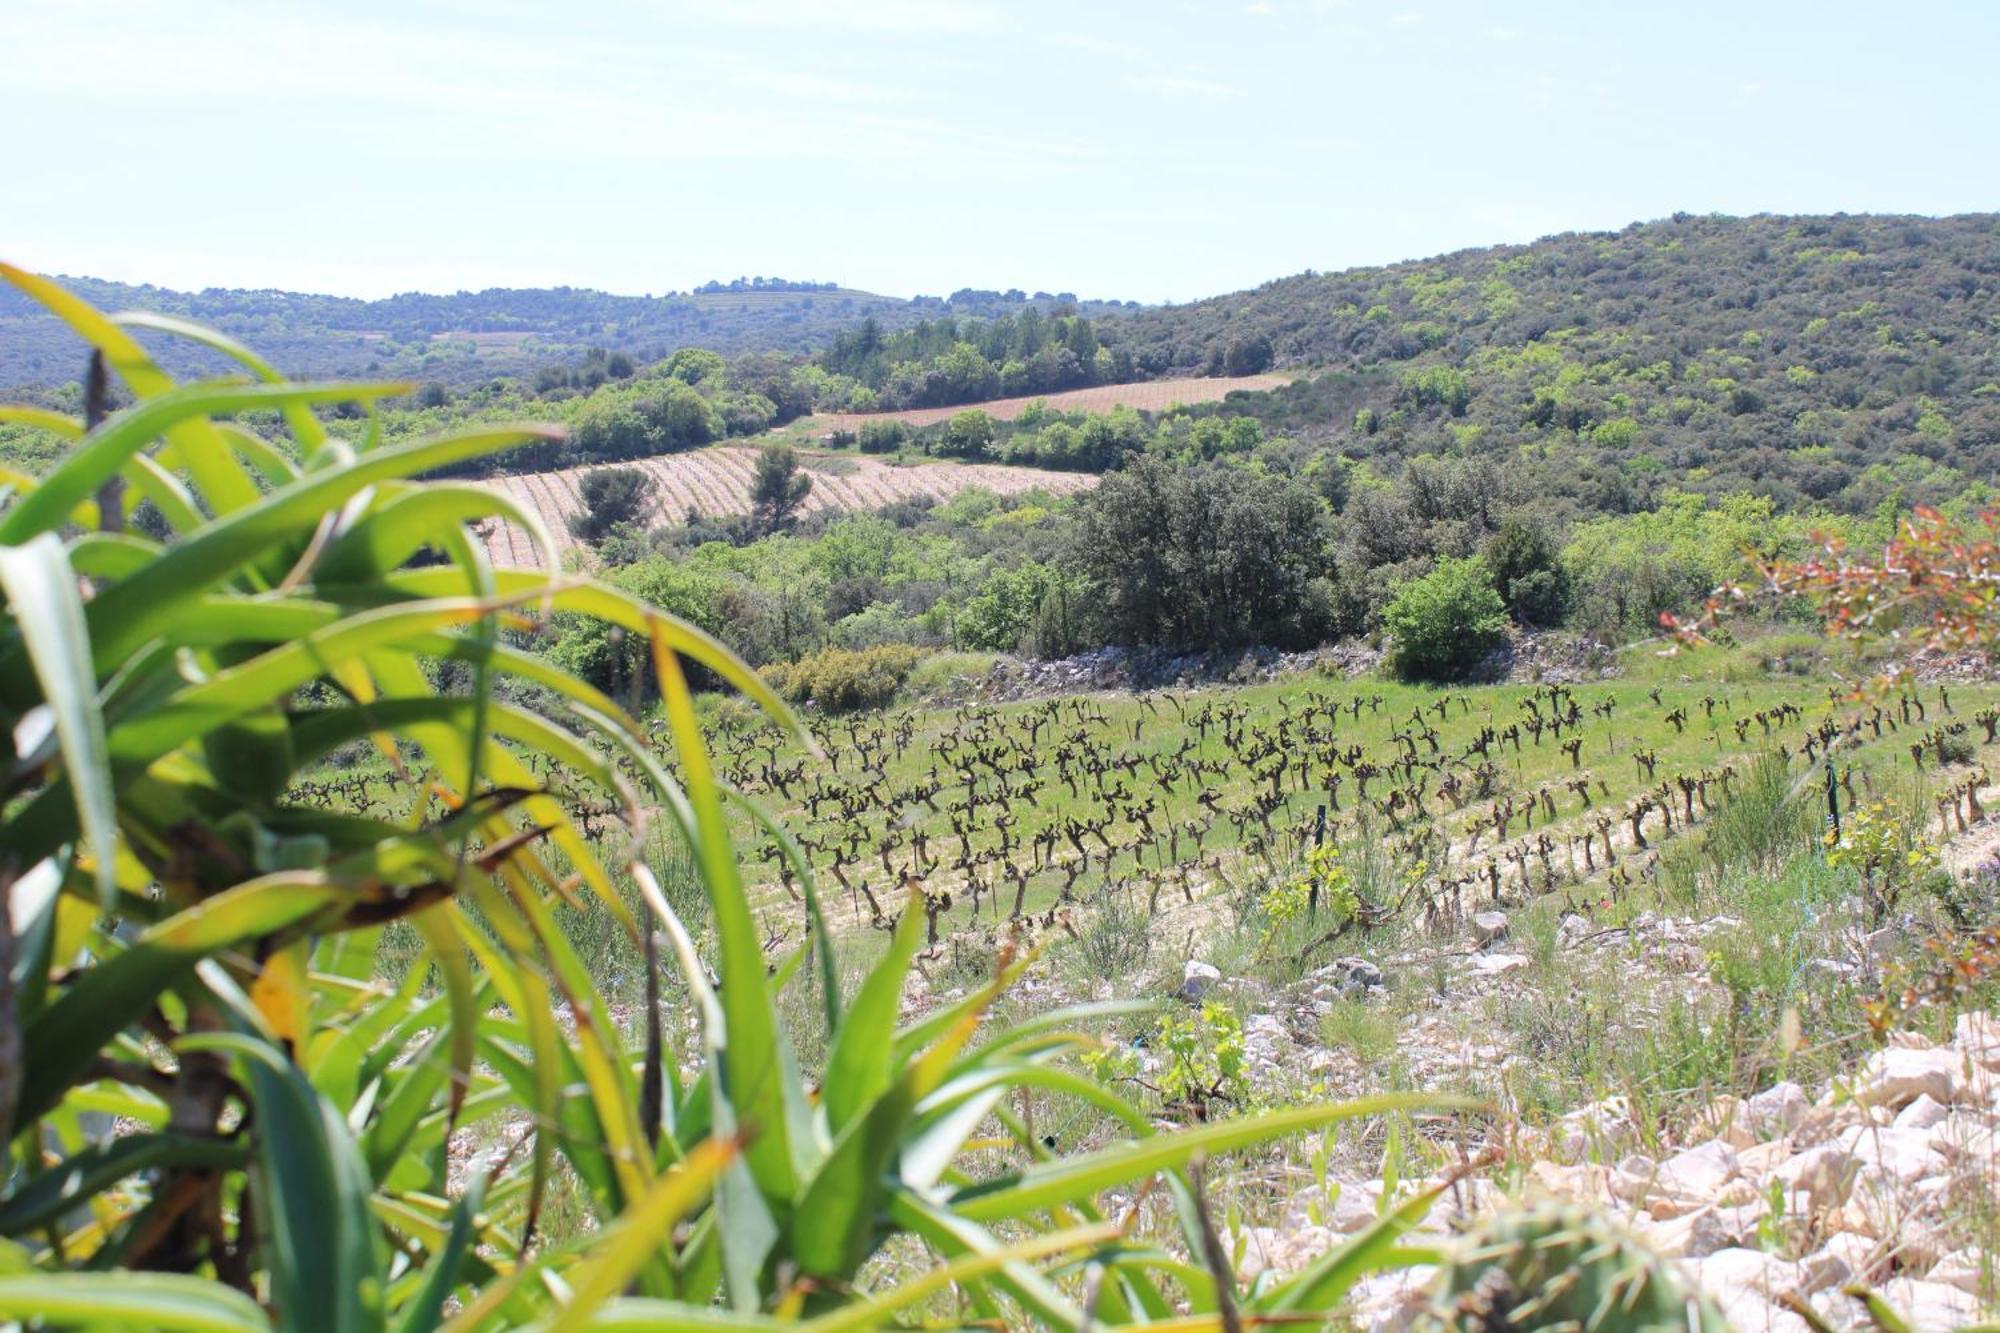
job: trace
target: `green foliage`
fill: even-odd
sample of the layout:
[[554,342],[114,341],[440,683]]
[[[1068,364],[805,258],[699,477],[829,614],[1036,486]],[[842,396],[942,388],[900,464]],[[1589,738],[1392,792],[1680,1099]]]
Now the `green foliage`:
[[1406,370],[1402,377],[1402,397],[1418,407],[1442,407],[1455,417],[1463,415],[1471,401],[1473,392],[1471,382],[1463,372],[1453,367],[1441,365],[1427,365]]
[[1561,554],[1581,628],[1608,639],[1657,632],[1661,612],[1685,614],[1698,606],[1712,590],[1747,574],[1747,556],[1766,560],[1806,552],[1814,530],[1859,534],[1860,525],[1813,517],[1776,515],[1770,498],[1735,494],[1714,502],[1690,492],[1668,491],[1656,511],[1594,519],[1573,528]]
[[1938,849],[1926,838],[1922,821],[1891,800],[1878,799],[1860,805],[1843,815],[1838,837],[1830,827],[1826,833],[1828,865],[1851,869],[1859,875],[1872,920],[1878,924],[1894,913],[1906,889],[1923,879],[1940,865]]
[[[547,621],[549,661],[559,669],[617,698],[630,701],[651,696],[650,644],[617,624],[593,615],[559,612]],[[722,629],[729,588],[726,582],[710,572],[658,557],[610,571],[607,583],[646,605],[657,607],[710,634]]]
[[945,456],[970,460],[983,459],[994,438],[993,422],[985,413],[974,408],[953,414],[936,443],[934,451]]
[[1094,591],[1105,632],[1111,641],[1185,648],[1269,643],[1290,646],[1316,642],[1326,624],[1327,521],[1320,498],[1301,482],[1217,467],[1182,468],[1150,456],[1106,477],[1080,504],[1073,557]]
[[[535,528],[498,493],[411,478],[541,432],[517,427],[358,450],[301,410],[317,402],[370,401],[405,386],[295,386],[235,348],[259,382],[176,386],[116,324],[39,279],[0,269],[99,348],[138,401],[92,428],[60,422],[76,447],[0,509],[0,724],[34,744],[0,789],[16,938],[0,1025],[16,1051],[0,1084],[0,1227],[8,1235],[0,1314],[57,1325],[357,1330],[584,1326],[880,1328],[947,1290],[995,1325],[1134,1326],[1217,1312],[1323,1317],[1421,1213],[1406,1209],[1287,1281],[1244,1290],[1098,1221],[1100,1193],[1142,1189],[1157,1175],[1191,1219],[1187,1164],[1413,1102],[1397,1098],[1289,1110],[1162,1135],[1138,1108],[1056,1064],[1100,1009],[988,1030],[981,1021],[1029,961],[1007,956],[990,985],[907,1025],[899,1010],[925,918],[915,902],[851,996],[808,878],[805,949],[771,971],[684,666],[699,663],[789,729],[793,719],[762,680],[696,628],[609,585],[553,571],[491,570],[464,525],[497,515]],[[659,743],[615,700],[499,638],[545,609],[606,618],[649,645],[662,705]],[[664,952],[699,1023],[699,1050],[683,1053],[652,1002],[631,1033],[614,1018],[565,925],[581,913],[606,913],[656,975]],[[350,813],[313,801],[301,780],[327,751],[370,737],[395,766],[398,799]],[[1126,1136],[1058,1160],[1007,1110],[1028,1089],[1071,1096],[1109,1116]],[[669,823],[706,901],[710,947],[699,950],[635,835],[648,813]],[[828,1038],[823,1066],[802,1072],[773,996],[806,963]],[[153,498],[178,533],[170,544],[105,530],[113,476]],[[557,795],[608,802],[624,826],[617,880]],[[1080,1309],[1069,1267],[1084,1256],[1117,1265],[1117,1293]],[[913,1280],[873,1285],[885,1257],[926,1246],[945,1260]],[[1234,1069],[1224,1018],[1204,1015],[1201,1075]],[[232,417],[282,412],[305,468]],[[994,1124],[1013,1148],[1001,1172],[975,1178],[969,1154]],[[488,1122],[510,1145],[467,1173],[464,1136]],[[578,1217],[560,1233],[544,1232],[557,1180]],[[84,1111],[118,1117],[103,1141],[85,1141]],[[417,949],[389,967],[389,925]],[[538,692],[535,710],[511,701],[501,678]],[[1207,1238],[1191,1222],[1181,1243],[1201,1255]],[[427,544],[445,563],[408,563]]]
[[652,496],[653,484],[650,475],[637,467],[595,468],[582,477],[579,487],[584,509],[570,520],[571,533],[581,541],[597,542],[617,527],[637,522],[643,515]]
[[1441,560],[1429,573],[1400,585],[1383,613],[1383,623],[1394,642],[1394,660],[1397,671],[1408,679],[1452,679],[1478,662],[1499,640],[1506,626],[1506,607],[1493,588],[1487,567],[1477,558]]
[[1275,353],[1271,339],[1265,334],[1257,333],[1246,337],[1233,340],[1223,354],[1221,369],[1224,374],[1237,377],[1259,373],[1266,370],[1273,364]]
[[1039,304],[989,319],[966,319],[953,315],[920,321],[903,332],[888,333],[873,319],[839,335],[817,360],[828,373],[854,381],[873,392],[880,408],[947,406],[1005,396],[1026,396],[1139,378],[1139,371],[1129,354],[1100,344],[1101,323],[1077,312],[1072,300],[1045,314]]
[[1671,1264],[1595,1211],[1581,1206],[1550,1204],[1495,1213],[1459,1239],[1440,1274],[1432,1316],[1439,1327],[1483,1333],[1571,1330],[1584,1333],[1723,1333],[1730,1327],[1718,1310],[1677,1275]]
[[1167,1012],[1160,1019],[1151,1042],[1161,1061],[1156,1084],[1159,1094],[1169,1103],[1204,1103],[1217,1100],[1240,1105],[1249,1100],[1242,1023],[1232,1008],[1219,1000],[1207,1000],[1193,1013]]
[[723,437],[726,429],[718,411],[694,389],[676,379],[664,379],[624,388],[601,390],[587,401],[573,419],[573,446],[583,458],[600,461],[645,457],[695,447]]
[[901,421],[893,419],[865,421],[860,427],[857,434],[858,447],[864,453],[881,454],[898,452],[910,439],[908,428]]
[[1259,943],[1259,955],[1267,957],[1285,945],[1298,946],[1306,942],[1298,938],[1302,926],[1325,931],[1353,919],[1361,908],[1361,899],[1334,843],[1326,842],[1312,848],[1300,873],[1281,880],[1258,896],[1256,909],[1263,923]]
[[923,656],[922,652],[905,644],[886,644],[858,650],[826,649],[793,662],[765,667],[764,674],[780,697],[799,702],[811,702],[832,713],[887,706]]
[[1081,645],[1070,627],[1081,624],[1088,615],[1087,594],[1080,578],[1065,569],[1040,563],[1031,563],[995,573],[958,613],[957,632],[961,644],[967,649],[1010,652],[1027,648],[1046,656],[1061,656]]
[[1542,523],[1517,515],[1506,520],[1481,552],[1495,587],[1516,622],[1530,627],[1558,624],[1567,613],[1570,594],[1569,572],[1560,563],[1558,547]]
[[796,451],[786,444],[773,444],[760,451],[750,492],[755,525],[765,533],[775,532],[787,527],[812,488],[812,477],[801,470]]

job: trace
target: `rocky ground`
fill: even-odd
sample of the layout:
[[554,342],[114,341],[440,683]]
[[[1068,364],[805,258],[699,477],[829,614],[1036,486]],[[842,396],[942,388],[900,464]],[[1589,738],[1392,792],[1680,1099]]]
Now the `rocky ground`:
[[[1613,1097],[1572,1111],[1541,1131],[1518,1112],[1518,1078],[1546,1057],[1490,1017],[1510,1003],[1547,995],[1549,942],[1515,938],[1507,914],[1488,910],[1471,917],[1457,938],[1376,956],[1331,958],[1288,986],[1231,976],[1199,959],[1127,978],[1125,983],[1193,1002],[1221,996],[1241,1012],[1249,1082],[1274,1103],[1382,1091],[1385,1055],[1343,1049],[1325,1038],[1327,1018],[1344,1005],[1395,1013],[1385,1041],[1398,1065],[1394,1086],[1470,1091],[1502,1108],[1489,1142],[1463,1144],[1465,1157],[1491,1163],[1460,1181],[1431,1213],[1427,1230],[1443,1239],[1505,1204],[1553,1200],[1593,1205],[1685,1270],[1741,1330],[1811,1330],[1801,1308],[1834,1329],[1875,1327],[1847,1285],[1869,1285],[1915,1329],[1958,1328],[1990,1315],[1997,1276],[1989,1246],[2000,1200],[2000,1018],[1967,1014],[1942,1046],[1905,1032],[1834,1079],[1812,1086],[1780,1081],[1745,1099],[1722,1098],[1669,1126]],[[1566,915],[1553,942],[1570,976],[1611,975],[1619,985],[1619,1021],[1635,1034],[1656,1021],[1669,1000],[1715,987],[1704,960],[1744,923],[1724,914],[1697,920],[1647,913],[1614,930]],[[1384,1184],[1352,1159],[1334,1168],[1340,1186],[1329,1209],[1322,1190],[1273,1225],[1246,1227],[1239,1237],[1245,1270],[1295,1270],[1375,1220]],[[1896,926],[1868,930],[1857,910],[1852,921],[1829,930],[1804,971],[1869,985],[1885,957],[1910,945]],[[1411,1327],[1429,1302],[1433,1270],[1417,1269],[1372,1280],[1356,1295],[1356,1324],[1375,1331]],[[1094,997],[1061,983],[1036,1006]],[[1869,1052],[1857,1015],[1852,1050]],[[1142,1069],[1157,1072],[1157,1056],[1140,1051]],[[1400,1198],[1422,1184],[1403,1181]]]
[[[1524,1174],[1510,1182],[1474,1177],[1453,1193],[1457,1212],[1487,1210],[1507,1198],[1554,1198],[1588,1203],[1624,1221],[1638,1237],[1682,1266],[1740,1330],[1811,1329],[1805,1311],[1834,1328],[1874,1327],[1863,1304],[1843,1289],[1857,1282],[1871,1287],[1915,1330],[1959,1328],[1983,1318],[1994,1287],[1994,1256],[1980,1244],[1995,1186],[1996,1134],[2000,1134],[2000,1022],[1984,1013],[1960,1016],[1951,1042],[1938,1046],[1906,1035],[1872,1055],[1854,1075],[1813,1090],[1783,1081],[1747,1099],[1719,1102],[1696,1132],[1656,1155],[1638,1151],[1641,1134],[1622,1101],[1602,1102],[1571,1113]],[[1428,1302],[1429,1270],[1416,1269],[1371,1280],[1357,1295],[1356,1322],[1373,1331],[1409,1327]],[[1256,1262],[1278,1269],[1297,1267],[1373,1217],[1357,1208],[1319,1228],[1298,1220],[1257,1235]]]
[[[982,699],[993,702],[1101,691],[1188,688],[1213,684],[1252,684],[1272,681],[1284,675],[1307,672],[1350,678],[1371,674],[1382,664],[1383,650],[1361,640],[1350,640],[1307,651],[1289,653],[1265,646],[1236,652],[1179,654],[1160,649],[1109,647],[1065,658],[1044,660],[1001,658],[977,688]],[[1481,683],[1546,681],[1568,683],[1614,674],[1612,653],[1602,645],[1571,633],[1536,633],[1513,630],[1468,679]]]
[[[1951,1041],[1939,1046],[1906,1032],[1868,1056],[1852,1074],[1812,1087],[1781,1081],[1746,1099],[1720,1098],[1682,1129],[1664,1131],[1616,1097],[1573,1110],[1547,1132],[1513,1127],[1468,1151],[1495,1164],[1460,1181],[1433,1212],[1427,1230],[1443,1238],[1502,1205],[1553,1200],[1590,1204],[1678,1263],[1742,1330],[1809,1330],[1802,1308],[1835,1329],[1875,1327],[1847,1285],[1869,1285],[1915,1329],[1958,1328],[1988,1315],[1996,1277],[1989,1242],[2000,1187],[2000,1019],[1961,1015]],[[1319,1043],[1319,1023],[1337,1004],[1386,1001],[1390,976],[1432,988],[1397,1033],[1394,1047],[1410,1086],[1470,1089],[1508,1106],[1511,1072],[1537,1057],[1471,1019],[1528,982],[1533,960],[1510,940],[1504,914],[1481,913],[1460,950],[1331,961],[1279,992],[1232,980],[1203,962],[1188,963],[1180,990],[1185,999],[1243,989],[1269,1006],[1243,1024],[1252,1080],[1277,1096],[1308,1078],[1337,1096],[1367,1091],[1380,1068]],[[1571,956],[1594,955],[1627,978],[1633,1024],[1644,1024],[1659,988],[1707,986],[1700,963],[1709,941],[1741,924],[1725,916],[1699,921],[1647,915],[1618,930],[1594,930],[1578,915],[1564,918],[1557,943]],[[1298,1205],[1276,1225],[1248,1228],[1242,1238],[1246,1269],[1294,1270],[1376,1219],[1381,1180],[1345,1180],[1330,1211]],[[1356,1323],[1372,1331],[1409,1328],[1428,1306],[1433,1271],[1421,1268],[1373,1279],[1356,1295]],[[1861,973],[1895,944],[1893,930],[1856,930],[1845,938],[1846,951],[1810,962],[1819,971]]]

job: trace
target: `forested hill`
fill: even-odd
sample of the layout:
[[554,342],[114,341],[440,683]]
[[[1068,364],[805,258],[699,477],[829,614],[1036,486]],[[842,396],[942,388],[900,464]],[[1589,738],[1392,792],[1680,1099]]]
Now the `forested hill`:
[[1634,224],[1614,233],[1565,233],[1527,244],[1470,249],[1431,259],[1278,279],[1248,291],[1134,312],[1124,323],[1121,344],[1155,373],[1214,370],[1239,339],[1267,337],[1279,365],[1333,367],[1411,360],[1433,349],[1460,363],[1486,348],[1524,345],[1550,338],[1621,337],[1666,354],[1689,355],[1724,338],[1795,339],[1817,318],[1838,319],[1877,342],[1907,328],[1936,341],[1923,352],[1947,361],[1985,353],[1966,344],[1993,335],[2000,284],[2000,213],[1936,218],[1878,215],[1722,217],[1679,214],[1669,220]]
[[[646,362],[694,345],[733,355],[752,352],[810,353],[868,317],[889,331],[945,316],[987,318],[1037,310],[1075,309],[1094,317],[1137,307],[1116,301],[1081,301],[1069,293],[963,290],[946,297],[893,298],[823,283],[744,278],[662,296],[620,296],[580,288],[500,289],[444,295],[409,293],[375,301],[268,290],[210,289],[195,293],[64,276],[60,282],[102,310],[138,309],[190,318],[240,338],[289,374],[301,377],[388,375],[464,386],[496,376],[529,374],[600,348]],[[79,343],[61,323],[8,287],[0,287],[0,390],[65,383],[79,373]],[[146,340],[172,371],[191,374],[221,365],[184,341],[147,336]]]
[[1402,460],[1428,455],[1503,463],[1522,485],[1585,514],[1650,507],[1664,488],[1768,494],[1783,508],[1822,505],[1864,514],[1885,500],[1933,504],[2000,475],[2000,217],[1976,215],[1939,219],[1896,217],[1682,217],[1607,234],[1573,234],[1382,268],[1286,278],[1235,296],[1139,312],[1114,324],[1124,349],[1152,373],[1209,366],[1246,341],[1265,342],[1278,365],[1322,369],[1323,373],[1243,407],[1271,432],[1323,445],[1392,476]]

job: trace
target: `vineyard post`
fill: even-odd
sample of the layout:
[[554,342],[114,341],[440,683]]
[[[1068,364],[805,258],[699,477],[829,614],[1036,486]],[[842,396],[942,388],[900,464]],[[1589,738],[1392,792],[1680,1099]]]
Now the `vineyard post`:
[[[1315,852],[1323,845],[1326,832],[1327,806],[1323,803],[1318,806],[1313,842]],[[1316,920],[1319,886],[1316,873],[1308,876],[1309,884],[1309,921]]]
[[1828,819],[1834,839],[1837,843],[1841,836],[1841,830],[1835,767],[1832,757],[1828,755],[1825,765],[1825,778]]

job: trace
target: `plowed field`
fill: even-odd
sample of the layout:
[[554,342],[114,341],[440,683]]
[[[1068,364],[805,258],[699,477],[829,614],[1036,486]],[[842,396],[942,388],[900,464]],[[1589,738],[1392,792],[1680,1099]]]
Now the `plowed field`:
[[[1064,495],[1093,486],[1095,476],[998,465],[932,463],[900,466],[862,455],[808,456],[801,461],[814,480],[805,509],[871,510],[913,495],[927,495],[942,500],[975,485],[1006,495],[1037,488]],[[690,511],[712,517],[749,511],[749,495],[759,450],[753,446],[727,445],[629,462],[654,477],[654,489],[649,524],[680,523]],[[562,551],[576,545],[568,530],[568,518],[582,509],[579,486],[585,468],[499,477],[481,483],[510,495],[517,503],[537,511]],[[530,565],[538,562],[525,533],[515,525],[496,522],[485,525],[484,538],[490,558],[500,565]]]
[[1003,399],[948,407],[919,408],[885,412],[823,414],[813,418],[813,425],[822,432],[838,429],[855,430],[868,420],[898,420],[917,427],[945,420],[959,412],[976,408],[995,420],[1013,420],[1040,398],[1052,409],[1065,412],[1104,411],[1119,405],[1157,412],[1173,405],[1218,401],[1234,390],[1263,391],[1289,384],[1293,376],[1267,373],[1240,377],[1192,377],[1093,387],[1052,394]]

